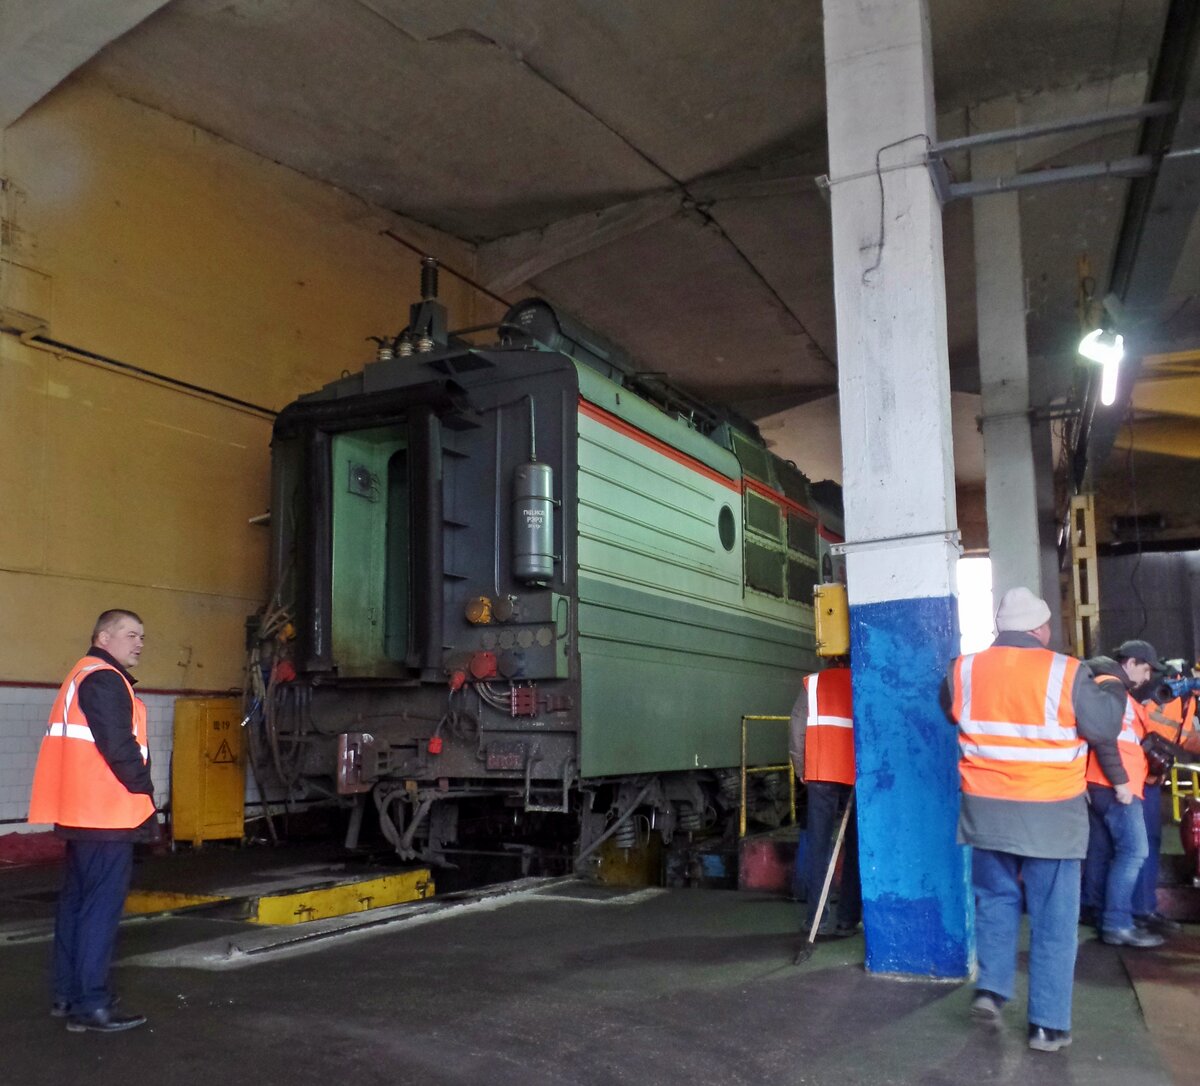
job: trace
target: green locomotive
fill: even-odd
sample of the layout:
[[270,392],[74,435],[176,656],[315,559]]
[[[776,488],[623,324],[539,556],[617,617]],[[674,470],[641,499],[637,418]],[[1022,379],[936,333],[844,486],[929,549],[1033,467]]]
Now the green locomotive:
[[[799,470],[769,453],[753,425],[638,371],[619,351],[536,299],[514,306],[498,327],[499,343],[479,348],[448,332],[429,262],[408,329],[382,344],[378,360],[287,407],[277,419],[273,440],[272,561],[275,592],[257,639],[267,742],[277,770],[291,788],[327,787],[341,796],[372,796],[384,833],[404,858],[445,859],[481,825],[520,840],[535,825],[557,824],[564,850],[589,855],[602,836],[630,844],[638,812],[668,841],[677,830],[697,831],[736,807],[741,715],[789,713],[803,674],[814,668],[812,588],[837,574],[829,543],[840,538],[840,497],[831,483],[813,487]],[[751,732],[751,762],[787,760],[780,729]]]

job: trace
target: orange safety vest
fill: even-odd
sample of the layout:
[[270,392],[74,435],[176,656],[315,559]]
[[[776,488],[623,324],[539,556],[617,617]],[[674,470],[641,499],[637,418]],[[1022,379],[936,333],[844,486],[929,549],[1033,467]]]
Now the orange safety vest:
[[[1190,696],[1186,699],[1176,698],[1158,707],[1152,702],[1144,704],[1146,712],[1146,728],[1148,732],[1154,732],[1194,753],[1199,752],[1195,727],[1195,715],[1196,703],[1194,698]],[[1155,719],[1151,712],[1168,719],[1168,724]]]
[[113,773],[96,746],[94,735],[78,702],[77,690],[84,677],[106,669],[120,674],[131,698],[133,732],[145,762],[149,760],[146,705],[134,694],[132,686],[116,667],[95,657],[86,656],[75,664],[59,691],[52,708],[35,769],[28,820],[32,823],[50,823],[79,828],[104,829],[133,829],[155,814],[153,799],[149,795],[129,792]]
[[[1147,731],[1143,707],[1126,694],[1126,705],[1118,740],[1118,749],[1123,766],[1129,778],[1128,785],[1135,795],[1142,799],[1148,771],[1147,761],[1141,743]],[[1112,788],[1112,784],[1098,762],[1094,750],[1089,750],[1086,779],[1090,783]],[[1097,682],[1122,682],[1117,676],[1103,675],[1095,677]]]
[[960,773],[964,794],[1022,802],[1056,802],[1079,796],[1085,791],[1086,744],[1078,735],[1071,696],[1080,661],[1047,649],[997,646],[956,659],[953,666],[953,714],[959,725]]
[[805,780],[831,782],[853,785],[855,781],[855,765],[851,684],[851,670],[842,666],[806,676],[803,681],[807,696],[807,718],[805,742]]

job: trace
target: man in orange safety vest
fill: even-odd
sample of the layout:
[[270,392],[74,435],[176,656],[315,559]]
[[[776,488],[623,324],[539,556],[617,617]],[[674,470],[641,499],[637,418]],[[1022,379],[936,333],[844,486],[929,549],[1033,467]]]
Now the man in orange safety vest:
[[118,1011],[108,982],[121,914],[131,878],[134,842],[158,836],[150,768],[146,706],[134,693],[129,669],[138,664],[145,640],[141,619],[129,610],[109,610],[98,616],[89,650],[72,668],[55,698],[35,769],[29,814],[30,823],[54,823],[56,834],[66,839],[66,865],[57,907],[54,943],[54,989],[51,1015],[65,1018],[68,1032],[118,1032],[144,1024],[145,1016]]
[[972,862],[978,978],[970,1015],[978,1021],[999,1025],[1003,1006],[1014,993],[1019,928],[1024,905],[1030,924],[1028,1019],[1028,1045],[1036,1051],[1055,1052],[1071,1043],[1071,1010],[1080,892],[1080,869],[1089,836],[1084,771],[1088,742],[1114,741],[1121,728],[1122,706],[1095,683],[1087,668],[1075,658],[1049,650],[1051,612],[1046,602],[1022,586],[1003,593],[996,615],[997,636],[991,647],[952,661],[943,690],[943,704],[959,728],[961,794],[958,841],[973,846]]
[[[806,931],[817,921],[817,909],[832,851],[834,834],[855,782],[855,761],[851,683],[851,672],[844,659],[838,658],[831,667],[803,678],[803,687],[792,711],[789,747],[796,774],[805,782],[807,805],[806,833],[797,852],[797,866],[803,865],[808,911]],[[846,832],[836,922],[831,925],[825,915],[821,919],[820,934],[851,935],[861,922],[862,903],[856,820],[850,817]]]

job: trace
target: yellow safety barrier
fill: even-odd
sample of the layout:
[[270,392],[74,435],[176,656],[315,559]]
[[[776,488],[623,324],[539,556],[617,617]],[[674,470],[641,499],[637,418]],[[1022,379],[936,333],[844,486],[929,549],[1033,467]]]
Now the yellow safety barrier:
[[747,724],[752,721],[764,721],[785,722],[790,721],[790,717],[774,715],[742,715],[741,720],[741,731],[740,746],[741,752],[740,771],[739,832],[739,838],[745,837],[747,828],[747,778],[750,773],[786,772],[789,785],[789,800],[792,825],[796,824],[796,780],[794,770],[790,760],[784,764],[769,764],[757,766],[747,766]]
[[1178,763],[1171,767],[1169,778],[1173,820],[1178,824],[1181,820],[1181,801],[1190,798],[1200,798],[1200,764]]

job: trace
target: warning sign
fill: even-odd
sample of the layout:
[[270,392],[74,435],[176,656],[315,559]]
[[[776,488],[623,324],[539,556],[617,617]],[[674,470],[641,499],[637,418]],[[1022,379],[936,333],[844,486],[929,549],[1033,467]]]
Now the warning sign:
[[234,764],[237,760],[227,740],[222,740],[221,744],[216,753],[212,758],[213,764]]

